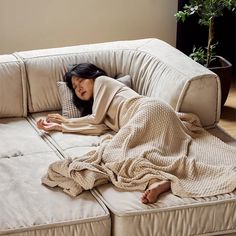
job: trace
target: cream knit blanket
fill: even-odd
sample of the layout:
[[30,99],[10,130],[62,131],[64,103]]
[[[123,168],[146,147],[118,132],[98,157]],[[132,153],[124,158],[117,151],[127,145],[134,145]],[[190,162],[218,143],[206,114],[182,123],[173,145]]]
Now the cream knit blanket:
[[120,189],[129,190],[144,190],[150,180],[154,178],[167,179],[171,181],[171,189],[174,194],[183,197],[200,197],[211,196],[231,192],[236,188],[236,148],[231,147],[210,134],[201,127],[198,118],[194,115],[190,114],[176,113],[166,104],[156,100],[148,98],[143,98],[134,100],[127,100],[126,109],[122,111],[120,116],[122,127],[115,136],[106,135],[97,149],[73,160],[69,159],[53,163],[49,166],[47,174],[42,179],[42,183],[51,187],[59,186],[67,193],[72,196],[76,196],[84,190],[91,189],[96,186],[104,183],[111,182]]

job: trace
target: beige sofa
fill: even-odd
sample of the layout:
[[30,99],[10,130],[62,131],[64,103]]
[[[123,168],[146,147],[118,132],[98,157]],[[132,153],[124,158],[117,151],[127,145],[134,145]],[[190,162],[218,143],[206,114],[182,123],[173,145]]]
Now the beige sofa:
[[236,141],[217,126],[220,116],[220,85],[217,76],[204,67],[196,63],[176,49],[161,40],[155,39],[136,40],[115,42],[40,50],[17,52],[11,55],[0,55],[0,200],[0,235],[57,235],[105,236],[146,235],[176,236],[191,235],[220,235],[236,233],[236,192],[207,198],[180,198],[169,192],[162,195],[156,204],[145,205],[140,202],[141,192],[126,192],[118,189],[109,184],[103,185],[92,190],[84,192],[77,197],[72,198],[59,190],[49,189],[41,184],[41,176],[45,174],[50,163],[59,159],[77,156],[91,150],[99,144],[101,137],[72,134],[64,134],[57,132],[46,134],[38,130],[35,124],[38,118],[44,117],[50,112],[60,111],[61,107],[57,85],[56,81],[61,81],[68,65],[83,62],[91,62],[106,70],[108,74],[113,77],[119,74],[130,75],[132,79],[132,88],[141,94],[162,99],[171,105],[176,111],[193,112],[199,116],[204,127],[227,143],[236,146]]

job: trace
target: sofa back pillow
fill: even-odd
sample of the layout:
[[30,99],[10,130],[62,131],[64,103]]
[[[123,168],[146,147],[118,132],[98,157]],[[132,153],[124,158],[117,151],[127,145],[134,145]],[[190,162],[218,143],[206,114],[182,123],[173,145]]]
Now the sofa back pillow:
[[19,52],[17,55],[24,61],[27,74],[28,84],[28,106],[29,112],[37,112],[55,110],[61,109],[57,85],[57,81],[62,81],[68,65],[83,63],[92,63],[105,70],[108,76],[113,77],[120,73],[131,75],[132,87],[139,94],[161,99],[171,105],[176,111],[185,112],[192,112],[199,116],[204,127],[212,127],[219,121],[220,113],[220,82],[216,75],[209,70],[194,61],[170,45],[158,39],[144,39],[140,40],[121,41],[59,48]]
[[[27,73],[28,91],[28,109],[30,113],[46,111],[59,110],[61,109],[61,105],[57,85],[57,81],[63,81],[63,76],[68,69],[68,65],[83,63],[92,63],[103,69],[107,72],[107,75],[114,78],[118,74],[129,74],[130,62],[126,61],[135,60],[137,55],[133,56],[137,47],[143,44],[143,40],[138,40],[136,41],[124,42],[104,43],[88,45],[83,45],[67,47],[48,49],[37,50],[17,52],[17,56],[24,62]],[[123,49],[125,54],[127,53],[127,55],[123,55]],[[125,59],[121,58],[125,57]]]

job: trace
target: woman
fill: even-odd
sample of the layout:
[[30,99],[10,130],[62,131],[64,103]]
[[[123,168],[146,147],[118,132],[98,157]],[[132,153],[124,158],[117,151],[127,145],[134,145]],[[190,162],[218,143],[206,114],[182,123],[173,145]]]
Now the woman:
[[[159,100],[142,96],[119,82],[106,76],[105,72],[94,65],[84,63],[73,67],[65,76],[65,80],[74,95],[74,103],[81,111],[84,117],[67,119],[58,114],[49,114],[47,120],[40,119],[37,123],[38,128],[47,131],[58,131],[94,135],[100,135],[112,130],[116,132],[116,136],[106,138],[98,149],[83,156],[84,162],[78,159],[56,163],[50,167],[47,175],[42,182],[52,187],[58,185],[68,192],[75,188],[79,189],[77,193],[109,181],[120,188],[128,190],[145,190],[141,198],[142,203],[155,203],[160,194],[171,189],[174,194],[181,196],[208,196],[233,191],[236,186],[236,174],[232,167],[235,162],[232,158],[225,167],[221,162],[217,167],[204,162],[206,155],[197,155],[205,149],[204,144],[199,145],[198,138],[208,136],[200,126],[199,121],[196,116],[188,114],[177,114],[171,107]],[[69,186],[64,186],[65,181],[60,182],[57,178],[59,172],[67,180],[73,178],[74,182]],[[87,185],[82,181],[86,181],[86,175],[82,175],[84,169],[88,170],[88,175],[93,173],[93,181]],[[209,141],[217,146],[220,141]],[[226,144],[220,143],[224,152]],[[234,157],[236,153],[234,149],[234,152],[229,151]],[[85,162],[86,167],[81,167]],[[201,160],[196,163],[196,159]],[[209,186],[214,186],[209,190]]]

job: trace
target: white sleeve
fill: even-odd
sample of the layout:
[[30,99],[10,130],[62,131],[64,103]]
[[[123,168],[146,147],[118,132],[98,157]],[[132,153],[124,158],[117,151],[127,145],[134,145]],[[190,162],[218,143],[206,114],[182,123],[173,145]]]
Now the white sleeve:
[[94,119],[93,116],[95,115],[88,115],[90,116],[86,116],[79,118],[73,118],[68,120],[68,122],[66,122],[62,123],[62,132],[78,133],[82,134],[95,135],[99,135],[103,134],[110,129],[103,123],[99,124],[92,124],[94,123]]

